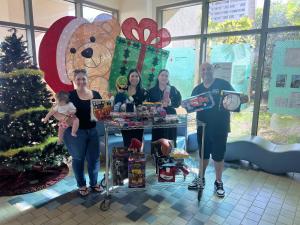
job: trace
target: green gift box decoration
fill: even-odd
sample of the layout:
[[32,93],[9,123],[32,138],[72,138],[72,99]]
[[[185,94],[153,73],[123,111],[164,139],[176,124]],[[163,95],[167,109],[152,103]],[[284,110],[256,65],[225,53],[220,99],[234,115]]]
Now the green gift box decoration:
[[[169,51],[162,49],[170,43],[171,39],[169,32],[164,28],[157,30],[157,24],[154,20],[147,18],[142,19],[139,24],[134,18],[129,18],[122,23],[122,32],[126,38],[118,37],[116,39],[114,54],[110,73],[109,86],[109,91],[114,93],[116,79],[120,76],[126,76],[131,69],[137,69],[140,73],[143,87],[147,89],[153,87],[159,71],[165,68],[169,55]],[[145,30],[149,30],[149,36],[145,41],[144,32]],[[138,39],[133,35],[133,30],[137,31],[138,35]]]

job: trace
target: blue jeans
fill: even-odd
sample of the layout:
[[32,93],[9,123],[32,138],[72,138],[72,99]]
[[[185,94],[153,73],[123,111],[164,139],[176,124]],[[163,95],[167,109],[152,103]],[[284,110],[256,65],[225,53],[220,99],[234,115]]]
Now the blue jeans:
[[84,171],[84,163],[86,158],[88,165],[88,173],[90,181],[90,186],[95,186],[97,183],[98,173],[100,166],[100,147],[99,143],[98,134],[96,128],[88,129],[78,129],[77,133],[77,137],[73,137],[71,134],[71,128],[66,128],[64,135],[64,142],[69,152],[72,157],[72,167],[74,172],[78,187],[86,186],[86,181]]

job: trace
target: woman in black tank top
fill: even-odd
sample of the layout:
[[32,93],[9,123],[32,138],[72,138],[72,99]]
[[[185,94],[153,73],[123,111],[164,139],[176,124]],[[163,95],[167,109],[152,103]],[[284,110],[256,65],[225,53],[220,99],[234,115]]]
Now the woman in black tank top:
[[87,160],[88,166],[88,172],[90,183],[90,187],[92,191],[101,192],[102,190],[101,186],[97,183],[98,173],[100,166],[100,152],[98,134],[96,128],[96,122],[92,122],[90,116],[90,110],[91,112],[90,103],[90,99],[102,99],[99,93],[95,91],[88,89],[87,84],[87,74],[85,70],[74,70],[74,82],[77,88],[70,92],[70,100],[76,108],[76,115],[79,120],[79,128],[77,132],[77,137],[73,137],[71,134],[71,130],[69,127],[65,132],[64,137],[64,141],[70,154],[72,157],[72,166],[79,189],[79,194],[83,196],[89,195],[89,190],[86,185],[86,181],[85,177],[84,168],[85,159]]

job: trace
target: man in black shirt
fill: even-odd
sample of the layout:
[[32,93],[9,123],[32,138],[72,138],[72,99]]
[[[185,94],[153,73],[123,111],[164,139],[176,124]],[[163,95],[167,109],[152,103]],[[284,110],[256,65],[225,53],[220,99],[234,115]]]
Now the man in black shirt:
[[[200,85],[196,86],[192,92],[192,96],[198,95],[207,92],[211,92],[214,100],[215,104],[213,108],[197,112],[197,119],[205,123],[206,123],[205,136],[204,146],[203,175],[203,185],[205,184],[205,180],[204,175],[209,162],[210,154],[214,162],[215,171],[216,175],[216,179],[214,184],[216,193],[218,197],[224,197],[225,193],[223,186],[222,177],[222,173],[224,165],[224,157],[226,149],[227,136],[230,131],[230,112],[219,108],[220,94],[222,90],[234,91],[234,90],[230,83],[222,79],[216,78],[213,77],[213,67],[210,63],[205,63],[201,65],[201,76],[203,81]],[[197,131],[197,137],[199,149],[201,149],[202,128],[198,126]],[[187,187],[190,189],[198,189],[199,178],[198,177]]]

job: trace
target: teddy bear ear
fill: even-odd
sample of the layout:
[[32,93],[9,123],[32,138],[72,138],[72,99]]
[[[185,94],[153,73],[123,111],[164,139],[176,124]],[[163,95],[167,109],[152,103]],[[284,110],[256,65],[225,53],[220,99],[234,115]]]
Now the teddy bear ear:
[[120,33],[121,32],[121,28],[119,23],[116,18],[115,19],[112,15],[106,14],[99,14],[94,20],[93,22],[99,29],[100,27],[99,31],[98,31],[101,36],[105,38],[111,38],[115,39]]
[[113,19],[113,16],[110,14],[104,13],[102,13],[100,14],[95,17],[93,22],[100,21],[105,21]]

